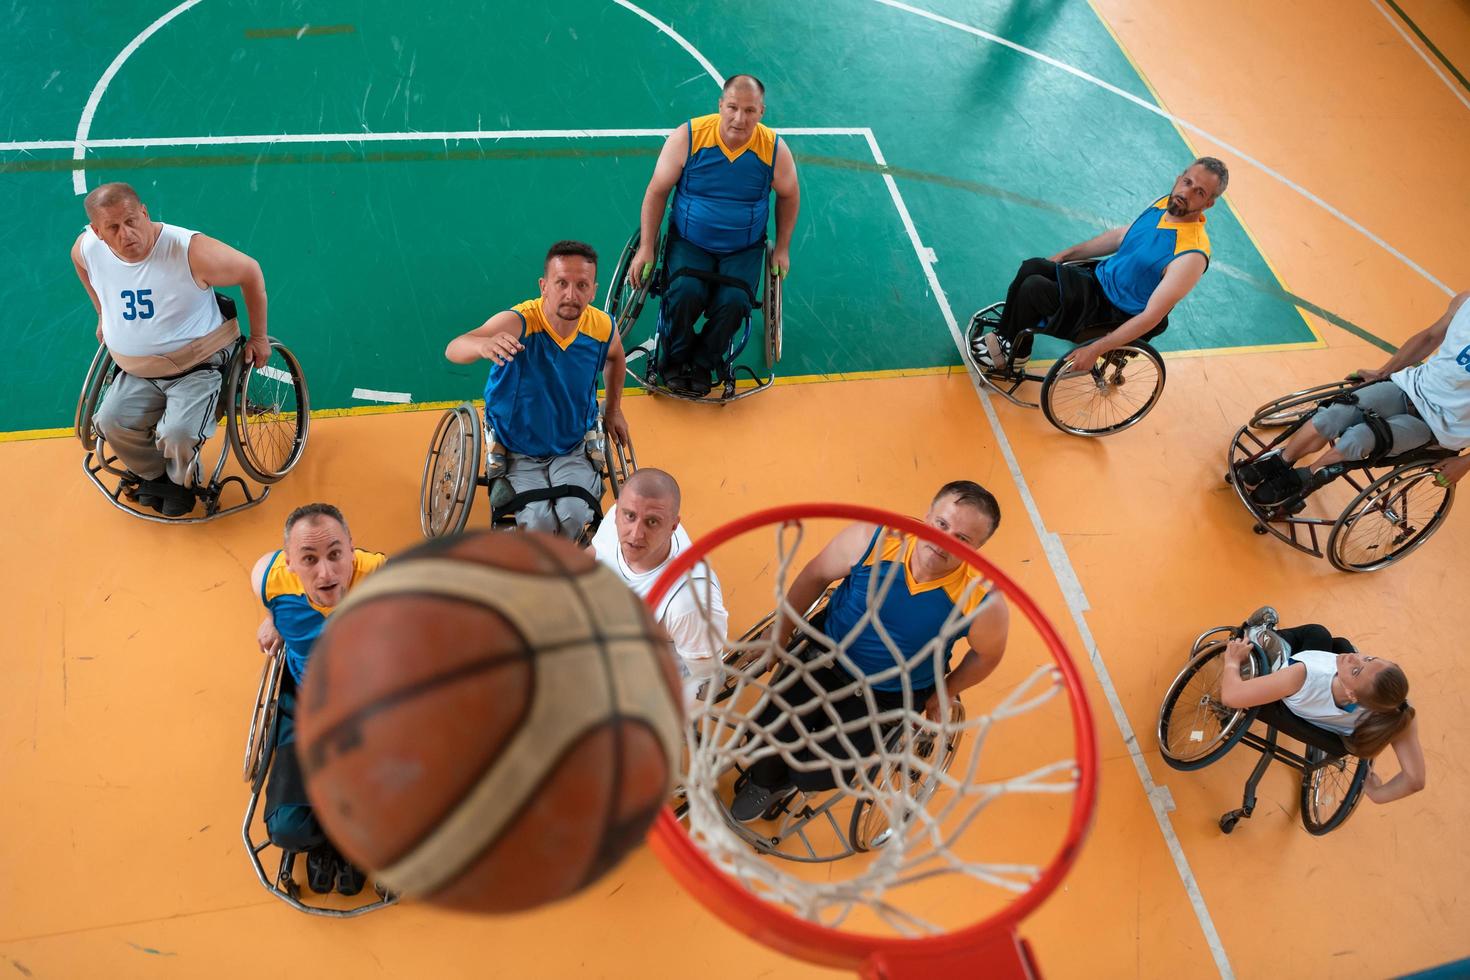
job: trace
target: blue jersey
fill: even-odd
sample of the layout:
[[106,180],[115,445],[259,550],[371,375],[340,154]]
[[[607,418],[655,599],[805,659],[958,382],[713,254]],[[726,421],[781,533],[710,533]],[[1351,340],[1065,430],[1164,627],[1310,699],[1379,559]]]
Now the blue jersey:
[[1211,251],[1203,214],[1198,221],[1174,222],[1167,213],[1167,196],[1155,202],[1132,223],[1116,253],[1098,265],[1096,277],[1108,299],[1120,310],[1132,316],[1142,312],[1161,280],[1168,265],[1181,255],[1196,252],[1204,255],[1208,266]]
[[[284,552],[276,551],[261,584],[261,599],[271,614],[276,629],[285,644],[286,663],[292,677],[298,684],[302,682],[311,650],[322,630],[333,607],[322,607],[311,602],[298,576],[288,568]],[[384,564],[386,555],[354,549],[352,578],[347,591]]]
[[689,154],[679,180],[669,219],[674,233],[709,253],[724,255],[741,251],[765,239],[778,138],[770,128],[758,124],[750,140],[737,150],[726,147],[719,133],[719,114],[693,118],[689,123]]
[[486,418],[498,441],[513,452],[532,457],[565,456],[580,446],[587,431],[596,425],[598,375],[604,363],[612,334],[612,322],[606,313],[589,305],[582,313],[574,333],[564,341],[548,324],[539,298],[520,303],[512,309],[520,317],[522,326],[519,338],[525,349],[517,353],[507,364],[491,366],[485,389]]
[[[909,667],[910,689],[917,692],[935,686],[937,669],[948,671],[952,644],[969,630],[966,619],[988,593],[980,570],[964,563],[946,576],[930,582],[916,583],[909,568],[918,539],[911,535],[898,537],[878,527],[866,551],[831,596],[823,631],[834,640],[842,641],[869,610],[869,587],[875,568],[879,577],[872,587],[881,588],[895,574],[876,617]],[[867,676],[895,667],[895,655],[870,623],[847,646],[847,654]],[[900,691],[904,685],[898,675],[872,685],[875,690]],[[961,625],[949,635],[940,636],[953,614]],[[914,658],[928,645],[932,655],[916,662]]]

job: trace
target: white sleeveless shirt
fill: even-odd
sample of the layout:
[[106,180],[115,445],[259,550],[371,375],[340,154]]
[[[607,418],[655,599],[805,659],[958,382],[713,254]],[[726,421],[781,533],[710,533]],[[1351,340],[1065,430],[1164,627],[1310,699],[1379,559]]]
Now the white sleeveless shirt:
[[1405,391],[1441,446],[1451,449],[1460,449],[1470,446],[1470,302],[1465,302],[1447,326],[1445,339],[1440,348],[1423,363],[1394,373],[1390,378]]
[[1312,723],[1342,735],[1351,735],[1358,722],[1369,713],[1354,704],[1351,711],[1337,705],[1332,692],[1332,681],[1337,671],[1338,654],[1322,651],[1299,651],[1292,655],[1291,662],[1301,663],[1306,669],[1306,681],[1298,691],[1282,699],[1283,703],[1296,715]]
[[157,242],[147,257],[133,264],[120,259],[88,225],[81,236],[80,255],[101,305],[104,342],[113,353],[136,357],[169,354],[219,328],[224,319],[211,288],[200,288],[194,280],[188,261],[189,242],[198,232],[163,223]]

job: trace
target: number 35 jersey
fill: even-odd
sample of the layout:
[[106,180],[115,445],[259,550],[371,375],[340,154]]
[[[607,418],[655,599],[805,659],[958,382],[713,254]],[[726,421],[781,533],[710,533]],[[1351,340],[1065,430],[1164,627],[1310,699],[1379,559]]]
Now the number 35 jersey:
[[80,239],[80,257],[101,305],[104,342],[113,353],[135,357],[169,354],[217,329],[224,320],[211,288],[200,288],[194,280],[188,260],[189,242],[198,232],[165,223],[149,256],[133,264],[120,259],[87,225]]

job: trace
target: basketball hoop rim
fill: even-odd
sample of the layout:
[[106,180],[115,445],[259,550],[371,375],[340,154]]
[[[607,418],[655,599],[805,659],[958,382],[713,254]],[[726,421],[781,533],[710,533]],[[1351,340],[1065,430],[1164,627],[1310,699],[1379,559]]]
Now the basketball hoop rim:
[[1020,923],[1054,892],[1076,861],[1095,812],[1099,761],[1093,719],[1080,674],[1059,634],[1033,601],[1011,578],[973,549],[949,535],[914,518],[863,505],[813,502],[783,505],[754,512],[709,531],[678,555],[657,579],[644,601],[652,609],[682,576],[719,545],[755,529],[801,519],[834,519],[883,525],[919,537],[980,568],[1014,607],[1023,613],[1043,639],[1061,675],[1072,715],[1078,782],[1066,835],[1033,886],[1004,908],[985,919],[949,933],[915,939],[836,931],[819,925],[761,899],[717,868],[690,838],[666,805],[658,816],[648,842],[673,876],[711,911],[756,940],[797,958],[824,965],[857,969],[877,956],[897,962],[912,958],[937,959],[958,958],[993,941],[997,935],[1016,936]]

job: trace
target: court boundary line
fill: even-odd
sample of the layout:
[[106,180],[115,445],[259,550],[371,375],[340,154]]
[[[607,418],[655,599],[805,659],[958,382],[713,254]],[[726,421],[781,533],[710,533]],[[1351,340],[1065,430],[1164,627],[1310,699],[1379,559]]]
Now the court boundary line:
[[[883,177],[940,311],[970,376],[971,382],[1054,577],[1088,655],[1088,661],[1099,684],[1176,869],[1221,978],[1235,977],[1195,875],[1168,815],[1174,805],[1168,789],[1153,780],[1137,738],[1084,614],[1091,607],[1060,537],[1048,529],[996,411],[981,382],[964,357],[964,338],[934,267],[938,257],[932,248],[925,247],[894,179],[887,173]],[[867,136],[872,154],[880,165],[886,161],[872,131]]]
[[980,38],[1062,71],[1119,97],[1213,143],[1286,186],[1362,235],[1417,273],[1449,297],[1457,293],[1422,266],[1369,229],[1305,187],[1237,147],[1198,126],[1104,80],[1072,65],[984,30],[897,0],[871,0],[877,3]]
[[[1372,4],[1389,23],[1406,43],[1425,63],[1444,84],[1464,107],[1470,110],[1470,98],[1452,83],[1440,66],[1433,61],[1420,45],[1416,44],[1403,27],[1378,0],[1369,0]],[[1463,84],[1465,79],[1453,65],[1428,38],[1411,18],[1392,0],[1388,0],[1394,10],[1414,31],[1421,41],[1455,73]]]

